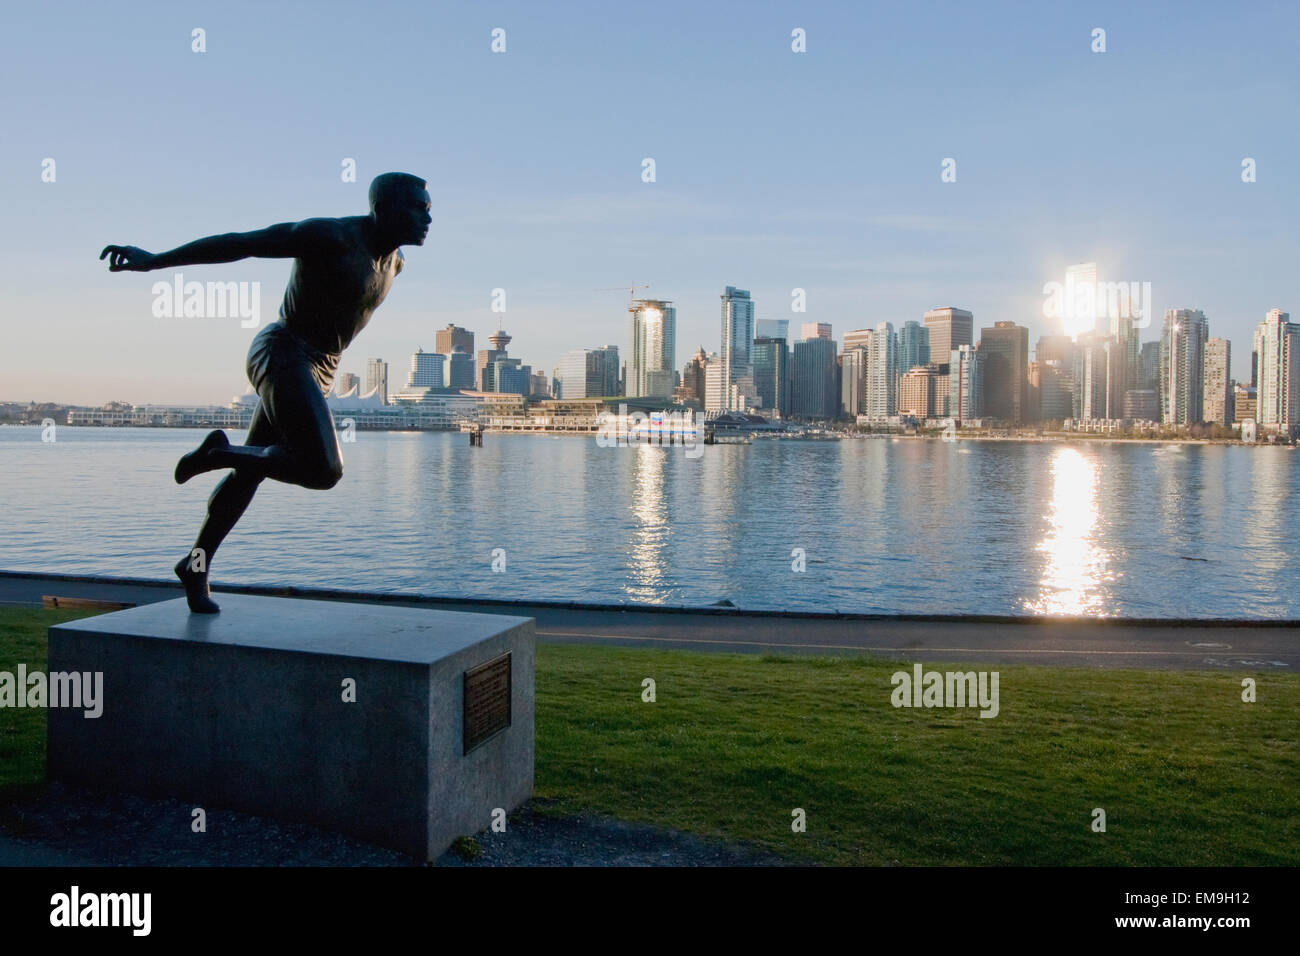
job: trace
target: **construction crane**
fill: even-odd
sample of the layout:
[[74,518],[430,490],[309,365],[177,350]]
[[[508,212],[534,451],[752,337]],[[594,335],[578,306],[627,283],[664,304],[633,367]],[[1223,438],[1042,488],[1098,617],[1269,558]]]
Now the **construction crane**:
[[606,287],[593,290],[594,291],[618,291],[627,290],[629,293],[629,306],[633,303],[636,289],[644,289],[650,286],[646,284],[634,285],[614,287]]

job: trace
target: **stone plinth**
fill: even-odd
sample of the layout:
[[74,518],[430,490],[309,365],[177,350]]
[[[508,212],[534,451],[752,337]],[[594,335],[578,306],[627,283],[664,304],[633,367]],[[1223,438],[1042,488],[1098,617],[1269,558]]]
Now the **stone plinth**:
[[[531,796],[534,760],[534,621],[528,618],[386,606],[221,594],[219,615],[191,615],[182,598],[50,627],[48,671],[103,672],[103,715],[88,719],[77,709],[49,709],[49,779],[148,795],[177,797],[209,810],[230,809],[325,827],[432,861],[456,838],[490,826],[494,809],[512,810]],[[178,839],[190,838],[189,820],[179,820]]]

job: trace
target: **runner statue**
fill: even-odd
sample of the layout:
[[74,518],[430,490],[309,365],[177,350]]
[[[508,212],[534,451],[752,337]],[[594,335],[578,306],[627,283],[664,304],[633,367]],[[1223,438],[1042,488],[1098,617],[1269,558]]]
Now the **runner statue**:
[[368,322],[403,267],[402,244],[422,245],[431,224],[431,200],[424,180],[406,173],[386,173],[375,178],[369,189],[370,215],[281,223],[259,231],[210,236],[157,255],[132,246],[107,245],[99,259],[109,258],[109,271],[149,271],[198,264],[225,263],[250,257],[295,259],[277,321],[265,327],[252,341],[246,362],[247,376],[260,398],[243,446],[231,445],[222,429],[210,432],[196,449],[180,458],[173,475],[179,484],[212,469],[234,469],[217,484],[193,550],[176,564],[174,571],[184,586],[191,613],[215,613],[220,609],[209,594],[208,573],[214,553],[249,505],[261,481],[266,478],[314,489],[330,489],[342,478],[342,459],[332,415],[324,398],[331,388],[341,353]]

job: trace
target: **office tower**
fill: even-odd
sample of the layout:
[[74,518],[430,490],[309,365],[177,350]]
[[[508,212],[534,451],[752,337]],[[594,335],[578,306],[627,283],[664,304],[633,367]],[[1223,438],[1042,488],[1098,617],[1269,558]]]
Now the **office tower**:
[[334,389],[334,395],[339,396],[346,395],[354,389],[359,391],[360,379],[356,374],[347,372],[340,372],[336,379]]
[[1173,309],[1165,313],[1161,344],[1161,381],[1160,385],[1161,419],[1162,423],[1180,425],[1203,421],[1203,378],[1205,342],[1208,336],[1208,321],[1201,310]]
[[924,322],[928,330],[931,360],[937,366],[939,379],[935,383],[936,416],[943,417],[948,415],[949,384],[946,379],[951,352],[962,345],[973,345],[973,314],[968,311],[951,307],[943,307],[927,311],[924,316]]
[[936,384],[940,378],[937,365],[933,363],[909,369],[901,378],[899,390],[898,415],[909,416],[922,420],[938,417],[936,409]]
[[1076,417],[1086,420],[1108,420],[1122,418],[1123,393],[1114,386],[1121,380],[1118,373],[1119,349],[1116,340],[1100,332],[1089,332],[1080,335],[1077,345],[1076,359],[1078,372],[1076,410]]
[[498,393],[528,395],[532,385],[532,367],[521,363],[519,359],[506,357],[494,361],[491,379],[493,383],[493,391]]
[[388,363],[379,358],[369,358],[366,364],[366,390],[367,394],[375,392],[383,404],[388,404]]
[[1257,399],[1257,387],[1248,385],[1240,384],[1234,387],[1234,423],[1250,420],[1258,420]]
[[674,401],[680,403],[697,403],[703,406],[705,395],[705,371],[708,361],[708,354],[702,347],[688,361],[681,374],[681,384],[674,392]]
[[755,339],[752,350],[755,388],[759,407],[768,411],[774,411],[781,417],[786,417],[790,412],[789,378],[790,354],[786,340],[782,337],[773,338],[762,336]]
[[1223,338],[1208,338],[1205,347],[1203,397],[1204,422],[1229,425],[1234,421],[1232,384],[1230,370],[1230,342]]
[[1073,376],[1060,358],[1037,362],[1038,380],[1038,418],[1042,421],[1061,421],[1074,416],[1073,407]]
[[777,320],[769,319],[761,319],[755,321],[755,338],[763,337],[773,339],[782,339],[788,341],[789,320],[781,319]]
[[478,377],[475,366],[474,356],[460,346],[454,346],[451,352],[447,357],[447,375],[448,387],[452,389],[476,390],[478,386]]
[[832,338],[832,328],[829,323],[813,322],[806,322],[801,324],[801,338],[805,340],[819,338],[828,340]]
[[704,371],[704,397],[703,406],[705,411],[716,414],[726,410],[725,393],[723,387],[722,363],[720,357],[715,353],[711,353],[706,357]]
[[547,376],[544,372],[534,372],[531,379],[531,386],[529,397],[536,399],[547,399],[552,397],[550,386]]
[[930,344],[929,329],[915,320],[909,320],[902,325],[898,332],[897,341],[897,359],[896,363],[897,373],[900,376],[913,367],[930,364]]
[[792,373],[791,406],[792,415],[805,419],[827,420],[836,418],[840,402],[837,381],[836,342],[820,335],[794,344],[791,365]]
[[1293,358],[1300,359],[1300,326],[1290,322],[1288,313],[1273,308],[1256,328],[1253,341],[1254,349],[1258,356],[1257,421],[1262,425],[1286,428],[1300,421],[1300,366]]
[[841,378],[840,397],[841,413],[852,417],[865,412],[865,404],[863,394],[865,376],[866,350],[860,346],[846,349],[840,357]]
[[973,345],[973,314],[965,310],[949,307],[931,309],[924,314],[924,322],[929,334],[929,343],[932,362],[940,366],[940,374],[946,374],[944,368],[949,361],[951,352],[962,345]]
[[948,415],[958,423],[983,417],[987,413],[988,391],[988,369],[991,363],[981,346],[979,350],[969,345],[962,345],[950,353],[948,384],[949,390]]
[[406,384],[408,388],[422,387],[443,388],[445,383],[444,372],[445,355],[437,353],[424,353],[422,349],[418,349],[411,358],[408,380]]
[[1041,335],[1035,346],[1035,360],[1040,363],[1054,361],[1065,364],[1069,362],[1074,343],[1073,339],[1067,335]]
[[752,375],[751,362],[751,346],[754,336],[754,304],[748,291],[727,285],[721,297],[721,340],[720,357],[723,364],[723,387],[729,394],[733,382],[747,375]]
[[1159,390],[1160,374],[1160,354],[1161,344],[1159,340],[1141,343],[1135,387],[1141,389],[1155,391]]
[[464,328],[449,323],[444,329],[438,330],[435,334],[435,352],[445,355],[450,355],[454,348],[459,347],[472,356],[474,352],[474,333]]
[[[1020,425],[1028,419],[1028,329],[1009,321],[997,321],[993,328],[982,328],[979,349],[984,361],[983,415]],[[949,413],[956,418],[956,409]],[[956,352],[959,346],[953,346],[952,352]]]
[[889,418],[897,414],[898,368],[897,340],[891,323],[881,322],[865,337],[865,356],[862,412],[875,419]]
[[1123,405],[1123,418],[1133,421],[1156,421],[1159,414],[1159,403],[1156,389],[1131,389],[1126,392]]
[[852,349],[859,348],[866,348],[874,333],[873,329],[864,328],[862,329],[849,331],[844,334],[842,345],[842,351],[846,353]]
[[619,393],[618,381],[619,361],[617,346],[606,346],[601,348],[572,350],[563,356],[557,369],[560,393],[557,397],[566,400],[597,397],[613,397]]
[[667,300],[642,299],[634,301],[629,308],[629,344],[625,388],[628,397],[669,397],[675,386],[675,348],[676,316],[675,307]]

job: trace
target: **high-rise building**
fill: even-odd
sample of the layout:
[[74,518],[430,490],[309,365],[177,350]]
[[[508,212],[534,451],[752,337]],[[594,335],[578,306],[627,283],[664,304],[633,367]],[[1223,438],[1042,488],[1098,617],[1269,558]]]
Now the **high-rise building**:
[[757,406],[767,411],[775,411],[781,418],[790,414],[789,376],[790,352],[785,338],[760,336],[754,340],[752,352],[755,389],[758,399]]
[[529,394],[530,398],[539,399],[548,399],[552,397],[550,385],[547,375],[543,372],[533,372],[531,380],[531,390]]
[[335,380],[334,391],[335,395],[339,396],[346,395],[354,389],[359,391],[360,379],[356,374],[347,372],[339,372]]
[[840,397],[841,413],[851,417],[864,413],[865,403],[863,394],[865,378],[866,348],[860,346],[846,348],[840,357],[841,379]]
[[1036,362],[1038,377],[1038,418],[1043,421],[1059,421],[1074,417],[1073,404],[1073,378],[1069,367],[1059,358]]
[[933,363],[909,369],[901,378],[899,391],[898,414],[923,420],[940,417],[936,407],[936,385],[940,378],[937,365]]
[[1076,355],[1078,378],[1077,383],[1078,399],[1076,405],[1076,416],[1083,419],[1112,420],[1122,418],[1123,393],[1118,385],[1122,381],[1118,368],[1120,351],[1116,339],[1101,332],[1091,332],[1080,335]]
[[815,322],[806,322],[801,324],[801,338],[804,340],[819,338],[828,340],[832,338],[832,327],[829,323]]
[[1230,425],[1234,420],[1232,383],[1230,371],[1230,342],[1223,338],[1209,338],[1205,345],[1203,399],[1204,422]]
[[924,321],[929,333],[930,352],[932,363],[937,365],[939,378],[935,382],[936,415],[941,418],[948,415],[949,384],[946,378],[951,352],[963,345],[973,345],[973,313],[950,306],[928,310],[924,315]]
[[675,386],[675,350],[676,316],[675,308],[669,300],[634,300],[629,309],[629,348],[625,386],[628,397],[670,397]]
[[764,337],[772,339],[780,338],[788,342],[789,338],[788,332],[789,320],[781,319],[777,320],[769,319],[761,319],[755,321],[755,338]]
[[1253,339],[1254,349],[1258,356],[1257,421],[1262,425],[1285,429],[1300,422],[1300,326],[1290,322],[1288,313],[1273,308],[1257,327]]
[[369,358],[366,364],[366,393],[377,392],[378,396],[383,404],[388,404],[388,363],[380,358]]
[[[1009,321],[997,321],[993,327],[982,329],[979,350],[984,360],[983,415],[1020,425],[1028,419],[1028,329]],[[949,414],[957,418],[957,410],[951,410]],[[952,352],[956,352],[960,346],[953,346]]]
[[950,353],[948,384],[949,390],[948,415],[958,423],[983,417],[987,413],[988,369],[990,362],[982,347],[978,349],[969,345],[962,345]]
[[461,346],[453,346],[452,350],[447,356],[447,379],[449,388],[459,390],[475,390],[478,386],[478,377],[476,372],[474,356]]
[[1158,392],[1160,379],[1160,354],[1161,344],[1159,340],[1141,343],[1138,364],[1138,372],[1135,387]]
[[794,416],[811,420],[829,420],[837,417],[840,401],[837,381],[836,344],[833,340],[819,335],[794,344],[791,366],[792,370],[791,411]]
[[1165,312],[1161,344],[1161,380],[1160,384],[1161,418],[1162,423],[1179,425],[1197,423],[1203,420],[1204,353],[1209,323],[1201,310],[1172,309]]
[[708,361],[708,354],[702,347],[691,358],[683,369],[681,376],[681,384],[674,392],[674,401],[680,403],[697,403],[702,407],[704,402],[705,392],[705,372]]
[[435,352],[448,356],[458,346],[471,356],[474,352],[474,333],[464,328],[449,323],[444,329],[437,330],[435,334]]
[[726,406],[721,359],[716,353],[712,353],[707,356],[704,369],[704,400],[703,404],[705,411],[716,414],[724,411]]
[[1157,393],[1155,389],[1130,389],[1125,394],[1122,418],[1134,421],[1156,421],[1159,413],[1159,406]]
[[898,369],[897,339],[891,323],[881,321],[865,338],[865,358],[862,412],[874,419],[888,418],[897,414],[897,402],[899,374]]
[[580,398],[611,397],[619,394],[619,358],[617,346],[611,345],[600,348],[572,350],[561,358],[557,376],[560,382],[560,393],[557,398],[565,400]]
[[1240,384],[1234,387],[1234,422],[1238,423],[1249,420],[1258,421],[1257,396],[1257,390],[1255,386]]
[[720,355],[723,365],[723,388],[730,394],[732,383],[745,376],[752,375],[751,360],[751,345],[754,338],[754,304],[748,291],[727,285],[721,297],[721,344]]
[[930,364],[930,343],[929,328],[914,320],[909,320],[900,327],[897,338],[896,374],[901,378],[902,374],[915,367]]
[[446,356],[438,353],[424,353],[422,349],[418,349],[411,357],[410,369],[406,386],[410,388],[420,387],[443,388],[446,380],[444,376]]

